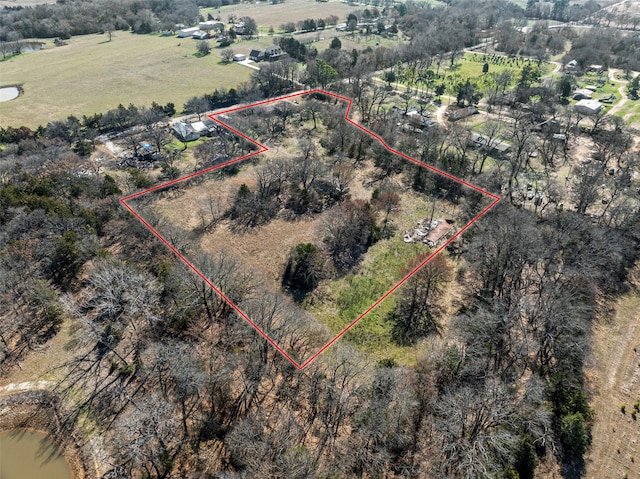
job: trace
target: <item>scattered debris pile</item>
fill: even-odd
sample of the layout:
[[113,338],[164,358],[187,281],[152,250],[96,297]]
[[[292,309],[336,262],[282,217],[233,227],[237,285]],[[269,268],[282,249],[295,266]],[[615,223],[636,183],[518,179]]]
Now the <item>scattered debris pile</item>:
[[403,238],[404,242],[409,243],[418,242],[420,241],[426,244],[430,247],[436,246],[442,239],[455,232],[454,221],[449,219],[436,219],[428,220],[417,221],[416,227],[411,231],[406,231]]

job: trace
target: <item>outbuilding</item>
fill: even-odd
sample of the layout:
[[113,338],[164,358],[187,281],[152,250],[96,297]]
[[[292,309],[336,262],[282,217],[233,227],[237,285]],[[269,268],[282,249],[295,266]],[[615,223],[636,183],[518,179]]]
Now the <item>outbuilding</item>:
[[573,99],[579,100],[586,99],[591,99],[593,94],[593,91],[585,88],[586,89],[579,89],[575,90],[573,97]]
[[199,30],[193,34],[192,37],[193,38],[197,40],[204,40],[210,38],[210,34],[208,32]]
[[172,131],[177,138],[184,142],[194,141],[200,138],[200,134],[189,124],[184,122],[179,122],[172,127]]
[[189,28],[184,28],[179,30],[177,36],[179,38],[185,38],[192,37],[195,33],[199,31],[199,27],[187,27]]
[[581,114],[586,115],[595,115],[599,113],[604,107],[601,103],[595,100],[584,99],[577,102],[574,106],[574,111]]
[[224,23],[220,21],[210,20],[208,21],[199,23],[199,29],[205,31],[217,30],[222,31],[224,30]]
[[259,62],[263,60],[265,56],[264,52],[263,52],[259,50],[255,49],[251,51],[249,55],[249,59],[255,62]]

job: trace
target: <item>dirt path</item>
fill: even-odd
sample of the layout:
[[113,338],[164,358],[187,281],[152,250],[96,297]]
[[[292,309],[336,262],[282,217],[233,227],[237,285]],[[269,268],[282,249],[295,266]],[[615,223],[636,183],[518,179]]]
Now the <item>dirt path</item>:
[[442,126],[446,126],[446,123],[444,115],[446,111],[447,107],[447,105],[442,105],[437,108],[437,109],[435,113],[435,117],[437,122]]
[[621,83],[621,85],[617,91],[621,96],[621,100],[609,110],[608,114],[613,115],[621,109],[623,108],[626,103],[629,99],[626,93],[626,86],[629,82],[622,80],[618,80],[615,76],[616,73],[620,73],[622,70],[614,69],[609,69],[609,81],[617,83]]
[[[640,293],[636,292],[624,296],[616,303],[616,312],[610,323],[595,325],[593,343],[595,364],[588,373],[593,394],[592,406],[596,412],[592,433],[593,439],[591,449],[586,459],[587,473],[585,477],[590,479],[611,478],[640,478],[640,456],[635,457],[640,449],[640,413],[636,421],[632,418],[633,404],[640,400]],[[621,407],[626,404],[626,413],[622,414]]]

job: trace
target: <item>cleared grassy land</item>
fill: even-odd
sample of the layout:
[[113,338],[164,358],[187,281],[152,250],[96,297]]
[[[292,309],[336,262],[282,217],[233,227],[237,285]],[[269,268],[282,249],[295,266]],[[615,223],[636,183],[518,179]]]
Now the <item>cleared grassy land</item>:
[[[526,60],[499,56],[485,55],[481,53],[474,53],[466,52],[451,67],[448,59],[444,58],[439,69],[435,63],[431,65],[430,69],[439,76],[431,82],[431,94],[437,84],[444,84],[449,95],[454,95],[456,86],[468,79],[474,81],[481,90],[490,87],[493,83],[493,74],[509,71],[512,73],[512,86],[519,78],[523,67],[527,64],[540,69],[541,78],[550,75],[554,68],[554,64],[545,62],[539,66],[534,62],[527,62]],[[395,89],[402,91],[406,90],[406,85],[398,82],[392,84]],[[490,65],[487,74],[482,71],[485,61]],[[422,84],[417,90],[422,91]]]
[[214,48],[211,55],[199,58],[195,56],[197,44],[195,40],[116,32],[112,41],[108,43],[106,35],[90,35],[72,38],[67,46],[54,47],[49,43],[44,51],[24,54],[2,63],[2,84],[23,84],[24,93],[18,99],[0,104],[0,119],[2,125],[35,127],[53,120],[65,118],[71,114],[78,116],[104,112],[121,104],[149,105],[154,101],[163,104],[174,102],[179,112],[186,100],[192,96],[212,91],[217,88],[230,88],[250,79],[251,69],[235,64],[221,64],[219,49]]
[[640,100],[628,100],[614,115],[622,117],[629,126],[636,127],[640,127]]
[[[419,243],[405,243],[402,239],[403,230],[412,228],[417,221],[430,216],[430,203],[424,196],[409,192],[401,194],[402,202],[400,211],[390,217],[398,230],[393,237],[379,241],[368,250],[362,262],[351,274],[324,282],[316,292],[308,298],[305,304],[306,309],[312,313],[336,335],[341,331],[402,278],[407,266],[416,255],[430,250],[426,245]],[[397,294],[392,294],[343,337],[377,360],[393,360],[399,364],[414,364],[416,357],[416,347],[399,346],[392,338],[393,323],[387,316],[395,306]]]
[[[550,63],[544,62],[539,66],[534,62],[529,62],[521,59],[504,57],[500,56],[492,60],[492,55],[485,55],[481,53],[465,53],[463,57],[454,64],[453,68],[447,67],[444,71],[445,76],[444,81],[445,85],[450,84],[456,84],[468,78],[476,81],[481,88],[489,85],[492,81],[490,75],[507,71],[512,72],[512,82],[517,81],[525,65],[529,64],[533,67],[540,68],[541,78],[548,75],[554,70],[554,65]],[[489,64],[489,69],[487,73],[482,72],[485,61]]]

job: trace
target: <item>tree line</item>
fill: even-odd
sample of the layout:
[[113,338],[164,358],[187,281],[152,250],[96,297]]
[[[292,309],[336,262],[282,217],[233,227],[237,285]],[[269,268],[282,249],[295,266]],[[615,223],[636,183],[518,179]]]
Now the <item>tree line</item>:
[[18,38],[58,38],[67,39],[71,36],[119,30],[130,30],[135,33],[151,33],[160,29],[174,30],[177,23],[194,24],[200,18],[198,6],[194,0],[178,0],[171,2],[164,2],[156,0],[135,0],[97,1],[71,0],[65,2],[24,7],[6,7],[0,13],[0,41],[12,41]]

